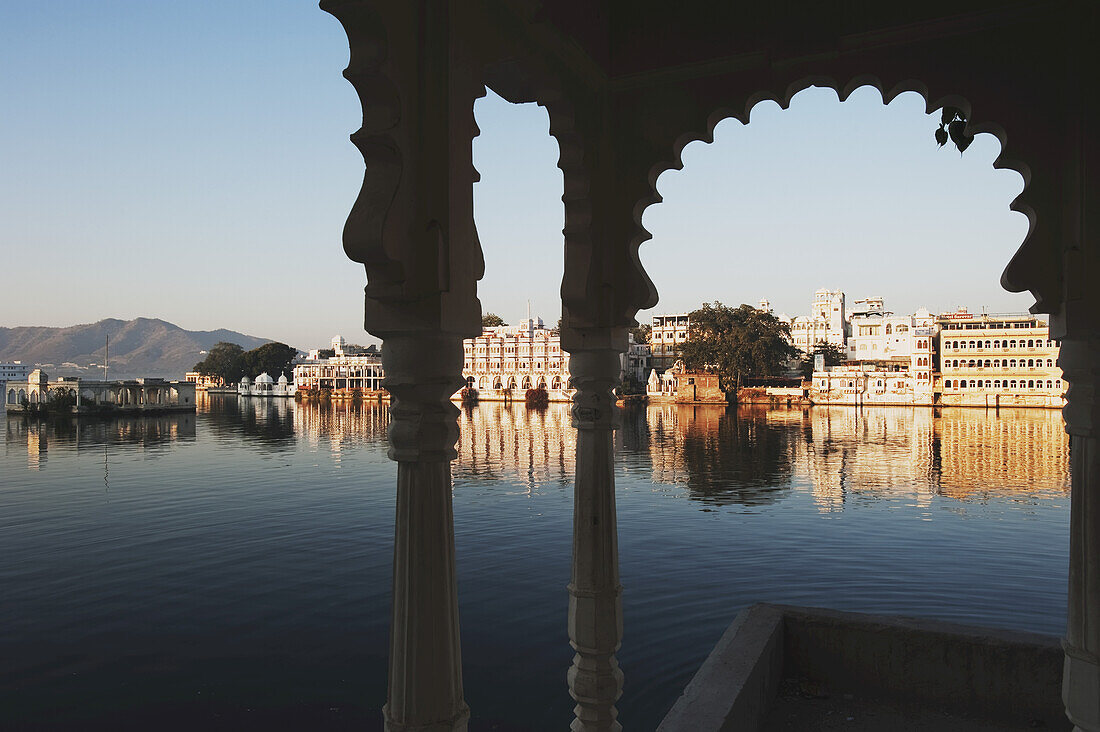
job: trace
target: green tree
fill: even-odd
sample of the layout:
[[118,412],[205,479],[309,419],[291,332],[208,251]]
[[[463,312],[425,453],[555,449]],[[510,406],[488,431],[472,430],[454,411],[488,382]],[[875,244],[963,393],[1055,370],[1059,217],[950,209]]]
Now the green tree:
[[506,326],[507,324],[502,317],[494,313],[489,312],[484,314],[482,320],[482,324],[483,328],[503,326]]
[[733,308],[716,301],[690,313],[688,338],[680,345],[680,354],[687,369],[718,374],[720,388],[728,393],[739,388],[742,379],[749,376],[769,376],[782,374],[786,370],[788,362],[801,354],[790,342],[790,326],[773,315],[746,304]]
[[207,356],[204,360],[196,364],[194,370],[205,375],[220,377],[226,383],[238,382],[246,373],[245,353],[242,347],[233,343],[219,342],[208,351]]
[[250,377],[254,377],[264,372],[277,379],[283,372],[290,378],[292,370],[292,361],[297,355],[297,349],[280,342],[269,342],[244,354],[244,360],[247,373]]
[[808,355],[804,356],[801,361],[800,369],[804,378],[808,379],[812,378],[815,356],[819,353],[823,354],[826,366],[836,366],[842,364],[847,358],[845,351],[840,347],[834,344],[823,341],[817,341],[812,352]]
[[652,330],[652,326],[649,324],[643,324],[630,330],[636,343],[645,344],[649,343]]
[[560,336],[562,324],[562,319],[563,318],[559,317],[555,326],[551,330],[551,335],[558,335]]

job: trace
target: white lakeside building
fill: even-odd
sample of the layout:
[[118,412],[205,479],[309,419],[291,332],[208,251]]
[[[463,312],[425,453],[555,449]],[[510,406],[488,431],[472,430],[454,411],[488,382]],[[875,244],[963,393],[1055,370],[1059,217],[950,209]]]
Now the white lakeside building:
[[253,381],[247,376],[243,377],[238,386],[238,394],[242,396],[281,397],[293,397],[296,392],[296,385],[288,380],[285,374],[280,374],[279,380],[274,380],[267,372],[263,372]]
[[[528,389],[545,388],[551,401],[570,401],[575,391],[569,384],[569,356],[561,347],[559,334],[547,328],[540,317],[520,320],[519,326],[501,326],[485,328],[481,336],[464,340],[464,361],[462,374],[466,389],[476,391],[479,400],[500,400],[523,399]],[[631,375],[640,385],[645,380],[649,349],[645,344],[636,344],[631,336],[627,352],[621,355],[622,376]],[[461,399],[461,389],[452,398]]]
[[377,346],[360,347],[350,346],[339,334],[332,339],[332,356],[319,349],[311,350],[306,358],[296,363],[293,370],[293,387],[297,390],[318,390],[325,389],[337,392],[359,389],[366,393],[377,393],[382,391],[383,373],[381,351]]

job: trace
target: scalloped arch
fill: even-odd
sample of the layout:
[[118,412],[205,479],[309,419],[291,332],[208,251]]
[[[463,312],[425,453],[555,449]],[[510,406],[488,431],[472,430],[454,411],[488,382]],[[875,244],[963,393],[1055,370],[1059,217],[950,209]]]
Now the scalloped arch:
[[1010,153],[1007,132],[1003,126],[991,120],[973,120],[971,100],[959,94],[934,95],[923,82],[913,79],[905,79],[888,86],[878,76],[871,74],[854,74],[842,84],[830,75],[809,74],[800,77],[784,86],[781,93],[766,89],[745,95],[740,101],[713,107],[700,122],[699,127],[679,134],[673,140],[669,150],[670,156],[651,165],[646,176],[646,190],[640,191],[633,209],[635,232],[631,239],[630,248],[635,258],[641,244],[653,237],[641,222],[647,207],[664,201],[656,188],[659,175],[669,170],[683,170],[682,152],[687,145],[697,141],[712,145],[717,124],[728,118],[736,119],[745,125],[749,124],[751,110],[762,101],[773,101],[786,110],[797,93],[812,87],[828,88],[836,92],[840,102],[845,102],[856,89],[870,86],[879,92],[885,105],[904,92],[916,92],[925,100],[926,113],[931,113],[945,106],[952,106],[962,110],[968,119],[967,130],[972,134],[988,133],[996,137],[1002,149],[993,163],[994,169],[1012,170],[1022,177],[1024,185],[1022,192],[1010,203],[1009,209],[1027,216],[1028,229],[1022,242],[1006,265],[1000,281],[1001,287],[1013,292],[1031,291],[1037,300],[1031,312],[1051,313],[1056,311],[1060,297],[1060,286],[1056,281],[1043,282],[1030,265],[1045,255],[1035,238],[1037,219],[1036,208],[1028,201],[1032,178],[1031,168],[1024,160]]

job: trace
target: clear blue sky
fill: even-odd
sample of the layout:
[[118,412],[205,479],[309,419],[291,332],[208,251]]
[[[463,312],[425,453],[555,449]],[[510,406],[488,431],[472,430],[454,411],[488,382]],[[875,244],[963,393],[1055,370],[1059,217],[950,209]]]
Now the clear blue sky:
[[[346,39],[338,23],[310,2],[260,1],[38,0],[0,5],[0,237],[5,283],[0,325],[67,325],[112,317],[160,317],[190,329],[228,328],[311,348],[337,334],[362,342],[362,268],[343,257],[341,227],[361,183],[363,161],[347,137],[359,125],[359,100],[341,74],[347,60]],[[999,273],[1026,234],[1026,219],[1007,208],[1022,186],[1020,175],[991,168],[1000,143],[982,134],[964,156],[933,143],[936,115],[924,115],[922,98],[907,93],[886,107],[875,89],[863,88],[842,105],[830,90],[812,89],[797,95],[788,111],[766,102],[754,108],[748,127],[729,119],[719,125],[712,145],[694,143],[685,150],[685,170],[665,173],[657,183],[666,202],[648,209],[643,220],[655,237],[642,247],[642,258],[662,297],[654,313],[683,311],[715,299],[734,304],[768,297],[777,311],[804,315],[816,288],[845,289],[850,299],[881,294],[895,312],[955,309],[1026,310],[1032,298],[1000,290]],[[476,216],[487,264],[479,292],[484,308],[514,322],[531,309],[552,324],[558,316],[562,253],[561,177],[545,111],[534,105],[510,105],[490,93],[475,108],[482,134],[473,145],[482,181],[474,187]]]

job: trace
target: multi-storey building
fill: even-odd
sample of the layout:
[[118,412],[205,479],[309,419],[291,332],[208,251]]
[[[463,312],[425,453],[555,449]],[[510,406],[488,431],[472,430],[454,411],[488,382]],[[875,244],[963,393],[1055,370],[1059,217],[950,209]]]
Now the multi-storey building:
[[9,381],[23,381],[28,378],[31,368],[20,361],[13,361],[11,362],[0,362],[0,386]]
[[341,336],[335,336],[332,341],[332,357],[317,350],[311,351],[308,357],[296,363],[293,370],[294,377],[293,384],[298,391],[326,389],[336,391],[359,389],[365,392],[381,392],[383,375],[381,352],[376,346],[360,347],[349,347]]
[[673,366],[679,356],[680,345],[688,339],[690,328],[690,319],[687,313],[653,316],[650,338],[651,356],[651,363],[654,369],[663,371]]
[[974,315],[961,310],[939,316],[939,357],[942,382],[941,404],[964,406],[1031,406],[1060,407],[1064,405],[1065,384],[1057,364],[1059,345],[1049,338],[1048,324],[1033,315]]
[[874,302],[874,308],[853,311],[850,322],[851,332],[847,342],[847,356],[849,360],[898,360],[907,361],[917,348],[917,341],[930,336],[935,324],[935,318],[927,309],[922,308],[912,315],[898,315],[884,310],[882,298],[875,298],[856,302],[858,303]]
[[844,347],[848,333],[844,292],[837,290],[820,289],[815,292],[810,315],[787,319],[784,315],[779,318],[790,322],[792,344],[804,353],[811,353],[820,341],[840,347]]
[[541,318],[524,319],[517,327],[503,326],[485,329],[480,337],[464,340],[464,358],[463,375],[467,388],[476,390],[482,400],[522,398],[526,390],[541,387],[548,391],[552,401],[566,401],[571,399],[573,391],[568,386],[568,354],[561,350],[559,335],[546,328]]

